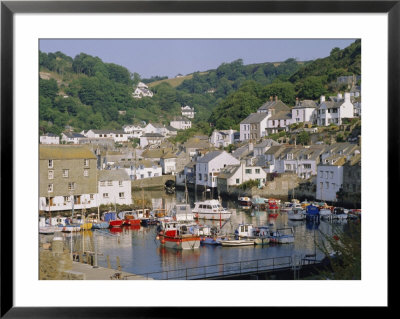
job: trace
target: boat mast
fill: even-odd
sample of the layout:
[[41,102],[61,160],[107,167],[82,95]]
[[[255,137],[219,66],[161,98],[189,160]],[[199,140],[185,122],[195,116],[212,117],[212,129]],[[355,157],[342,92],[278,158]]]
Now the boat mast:
[[49,216],[50,226],[52,226],[51,214],[50,203],[50,196],[48,193],[48,202],[49,212]]

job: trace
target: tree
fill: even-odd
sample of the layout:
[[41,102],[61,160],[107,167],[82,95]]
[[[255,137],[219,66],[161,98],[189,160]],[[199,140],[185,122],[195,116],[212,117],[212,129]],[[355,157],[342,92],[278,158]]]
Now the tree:
[[304,131],[300,132],[297,138],[297,142],[300,144],[304,145],[308,145],[310,143],[311,137],[310,139],[310,134],[308,132]]

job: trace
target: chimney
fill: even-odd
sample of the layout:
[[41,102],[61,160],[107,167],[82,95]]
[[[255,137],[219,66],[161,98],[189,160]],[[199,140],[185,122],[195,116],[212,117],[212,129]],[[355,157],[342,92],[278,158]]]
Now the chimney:
[[273,97],[271,95],[270,97],[270,101],[273,101]]
[[278,96],[275,96],[275,101],[278,101]]
[[296,97],[296,101],[295,105],[296,107],[299,103],[299,101],[298,97]]
[[350,102],[350,93],[345,93],[344,96],[344,101],[346,102]]
[[337,96],[338,99],[342,99],[343,97],[341,93],[338,93]]
[[325,102],[325,96],[321,96],[320,99],[320,103]]

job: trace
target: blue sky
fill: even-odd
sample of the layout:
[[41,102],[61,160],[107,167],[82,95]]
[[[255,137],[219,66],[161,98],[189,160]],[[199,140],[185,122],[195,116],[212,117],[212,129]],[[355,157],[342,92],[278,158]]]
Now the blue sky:
[[155,75],[173,77],[180,73],[184,75],[197,71],[203,71],[216,68],[222,63],[228,63],[241,58],[244,64],[267,62],[277,62],[292,58],[302,61],[326,57],[334,47],[344,48],[356,40],[353,39],[232,39],[119,39],[41,39],[39,43],[40,50],[46,53],[60,51],[69,56],[74,57],[81,52],[101,58],[105,62],[118,64],[124,66],[132,72],[138,72],[142,78],[148,78]]

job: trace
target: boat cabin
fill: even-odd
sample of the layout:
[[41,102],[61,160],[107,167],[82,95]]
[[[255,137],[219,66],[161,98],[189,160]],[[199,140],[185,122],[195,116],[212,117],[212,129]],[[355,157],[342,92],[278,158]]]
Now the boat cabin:
[[177,204],[173,212],[173,215],[177,221],[193,221],[194,219],[194,214],[189,204]]

